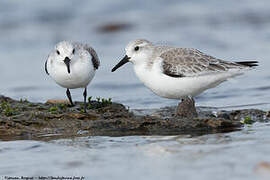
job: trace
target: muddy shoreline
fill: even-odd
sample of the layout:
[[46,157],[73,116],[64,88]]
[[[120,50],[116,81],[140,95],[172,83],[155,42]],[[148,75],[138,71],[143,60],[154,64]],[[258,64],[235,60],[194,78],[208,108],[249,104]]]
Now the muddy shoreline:
[[76,107],[68,107],[68,105],[63,103],[58,104],[46,103],[34,103],[23,100],[18,101],[4,96],[0,96],[0,139],[4,140],[15,139],[33,139],[46,140],[67,137],[71,137],[95,135],[115,136],[136,135],[166,135],[187,134],[196,135],[220,132],[224,132],[238,130],[245,124],[251,124],[258,121],[267,122],[270,118],[269,113],[258,109],[251,109],[227,111],[206,111],[199,108],[199,117],[191,119],[174,117],[174,107],[163,108],[148,115],[143,115],[127,109],[124,105],[112,102],[104,99],[90,100],[89,103],[87,113],[82,113],[82,103],[76,102]]

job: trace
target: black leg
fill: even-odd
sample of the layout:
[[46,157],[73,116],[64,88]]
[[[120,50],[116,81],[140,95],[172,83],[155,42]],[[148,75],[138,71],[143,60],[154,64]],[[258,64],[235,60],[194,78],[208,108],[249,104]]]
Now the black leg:
[[194,105],[195,108],[195,101],[193,97],[190,97],[191,100]]
[[74,106],[74,104],[73,104],[71,95],[69,89],[67,89],[66,92],[66,94],[68,98],[71,105],[72,106]]
[[87,108],[86,104],[87,92],[87,88],[86,86],[83,94],[84,98],[84,111],[86,114],[86,106]]

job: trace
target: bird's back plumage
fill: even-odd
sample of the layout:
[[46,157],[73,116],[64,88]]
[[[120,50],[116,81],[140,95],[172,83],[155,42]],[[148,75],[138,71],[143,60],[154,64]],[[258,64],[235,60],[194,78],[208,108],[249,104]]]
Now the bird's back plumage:
[[161,53],[159,57],[163,58],[163,66],[162,66],[164,74],[174,77],[190,77],[209,74],[214,73],[225,72],[233,69],[237,69],[241,70],[243,69],[247,69],[253,66],[256,66],[257,61],[232,62],[221,60],[216,58],[212,56],[207,55],[198,50],[194,49],[186,48],[170,48],[168,47],[165,51]]

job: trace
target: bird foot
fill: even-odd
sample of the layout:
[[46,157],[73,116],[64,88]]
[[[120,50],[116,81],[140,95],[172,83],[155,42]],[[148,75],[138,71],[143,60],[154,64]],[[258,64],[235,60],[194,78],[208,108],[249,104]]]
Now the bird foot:
[[68,107],[74,107],[76,105],[72,103],[73,104],[69,103],[68,102]]
[[190,98],[188,97],[181,100],[183,101],[179,103],[176,111],[176,117],[182,117],[189,118],[193,118],[198,116],[198,114],[195,107],[195,102],[193,98]]

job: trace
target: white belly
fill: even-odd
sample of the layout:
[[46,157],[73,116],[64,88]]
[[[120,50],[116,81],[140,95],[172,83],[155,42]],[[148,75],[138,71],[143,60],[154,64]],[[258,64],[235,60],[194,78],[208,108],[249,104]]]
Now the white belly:
[[156,94],[162,97],[173,99],[181,99],[188,96],[192,96],[193,97],[201,93],[207,89],[215,87],[229,78],[240,74],[243,72],[235,71],[236,72],[231,71],[222,73],[192,77],[171,77],[162,73],[160,66],[160,63],[155,63],[151,69],[150,69],[143,65],[139,66],[134,66],[135,73],[144,84],[144,85],[150,89]]
[[79,88],[83,88],[87,86],[93,78],[95,74],[95,71],[92,65],[90,62],[87,62],[83,63],[75,63],[70,65],[70,73],[67,72],[67,68],[65,64],[61,64],[57,66],[52,67],[52,71],[50,71],[50,76],[54,79],[56,83],[65,88],[71,88],[69,89]]

